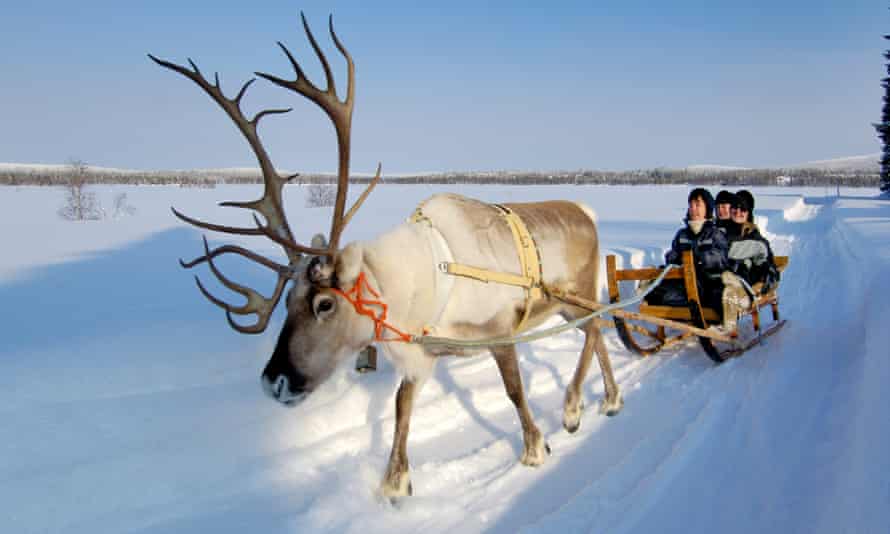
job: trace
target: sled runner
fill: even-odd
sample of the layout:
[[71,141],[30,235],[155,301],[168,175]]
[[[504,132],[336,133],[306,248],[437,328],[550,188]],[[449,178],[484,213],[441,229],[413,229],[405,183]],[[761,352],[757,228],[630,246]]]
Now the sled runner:
[[[742,315],[734,332],[724,332],[708,327],[721,323],[719,311],[701,304],[691,250],[683,253],[683,266],[666,274],[665,279],[681,279],[685,287],[687,306],[652,305],[645,302],[641,303],[638,312],[616,310],[612,312],[615,327],[623,344],[631,351],[644,356],[650,355],[693,336],[697,336],[703,349],[712,360],[719,363],[731,357],[739,355],[779,330],[786,322],[780,319],[776,287],[761,295],[762,283],[757,283],[752,288],[754,295],[751,305]],[[657,277],[660,272],[657,268],[616,269],[616,256],[610,254],[606,259],[609,299],[612,303],[620,299],[619,282],[626,281],[648,282]],[[754,334],[753,338],[743,340],[738,328],[745,323],[742,318],[750,316]],[[761,323],[761,308],[771,307],[773,321],[766,329]],[[775,263],[780,272],[784,270],[790,259],[786,256],[775,256]]]

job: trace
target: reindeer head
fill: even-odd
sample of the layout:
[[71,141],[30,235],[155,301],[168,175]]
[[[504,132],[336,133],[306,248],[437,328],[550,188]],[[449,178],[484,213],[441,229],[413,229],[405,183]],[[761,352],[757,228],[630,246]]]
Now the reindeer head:
[[312,258],[294,282],[286,297],[287,317],[280,333],[273,353],[261,376],[263,391],[280,402],[290,405],[312,391],[329,377],[340,362],[364,348],[374,337],[373,322],[359,315],[338,286],[348,287],[355,283],[360,263],[360,251],[357,245],[349,245],[341,251],[333,265],[326,263],[319,257]]
[[[210,294],[196,277],[199,289],[210,301],[224,309],[230,326],[239,332],[255,334],[263,332],[289,281],[293,283],[286,299],[287,316],[273,354],[262,375],[263,389],[279,401],[289,404],[310,392],[329,376],[339,361],[361,349],[374,336],[371,322],[362,319],[343,297],[338,285],[356,280],[361,251],[356,246],[339,249],[339,240],[344,228],[380,178],[380,165],[373,180],[348,212],[344,210],[348,190],[351,125],[354,97],[354,63],[336,35],[329,17],[329,29],[332,40],[346,60],[348,71],[347,94],[345,100],[339,100],[330,66],[301,13],[304,30],[324,70],[327,87],[322,91],[307,78],[289,50],[282,43],[278,43],[294,68],[295,80],[287,80],[258,71],[256,75],[308,98],[324,110],[335,127],[338,144],[338,187],[328,243],[322,236],[316,236],[309,247],[299,244],[293,238],[282,204],[282,187],[295,176],[280,176],[260,140],[257,129],[260,120],[267,115],[286,113],[292,109],[264,109],[249,120],[242,113],[241,100],[254,79],[247,81],[233,99],[222,93],[218,74],[210,84],[192,60],[188,60],[190,68],[149,56],[153,61],[190,79],[203,89],[231,118],[250,146],[258,161],[264,179],[264,194],[260,199],[249,202],[224,202],[220,205],[254,210],[255,228],[239,228],[212,224],[190,218],[173,209],[174,214],[187,223],[209,230],[244,235],[264,235],[282,246],[289,260],[289,265],[283,265],[238,246],[226,245],[210,249],[205,238],[203,255],[189,262],[179,261],[183,267],[190,268],[205,262],[223,285],[245,297],[248,301],[240,306],[233,306]],[[213,259],[224,254],[237,254],[277,272],[278,280],[272,297],[266,298],[253,290],[229,280],[218,270]],[[258,319],[253,325],[243,325],[233,321],[233,315],[257,314]]]

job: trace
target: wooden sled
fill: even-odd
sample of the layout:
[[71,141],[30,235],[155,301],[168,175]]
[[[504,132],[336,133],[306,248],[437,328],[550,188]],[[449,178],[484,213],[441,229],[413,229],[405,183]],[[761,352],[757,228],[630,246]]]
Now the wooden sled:
[[[749,308],[738,321],[741,326],[743,317],[750,316],[755,334],[752,340],[742,341],[738,330],[728,333],[714,331],[708,326],[721,323],[718,311],[701,305],[691,250],[683,254],[683,266],[668,273],[664,279],[682,279],[685,286],[688,306],[664,306],[641,303],[638,312],[619,310],[612,311],[614,325],[622,342],[629,350],[643,356],[650,355],[693,336],[697,336],[703,349],[712,360],[719,363],[731,357],[739,355],[776,332],[786,323],[780,319],[776,287],[764,295],[760,294],[762,283],[755,284],[752,288],[756,296]],[[610,254],[606,259],[609,297],[612,303],[620,300],[619,281],[651,281],[661,273],[658,268],[616,269],[616,256]],[[761,323],[761,308],[771,307],[773,322],[765,329]],[[775,260],[778,271],[783,272],[790,259],[786,256],[776,256]]]

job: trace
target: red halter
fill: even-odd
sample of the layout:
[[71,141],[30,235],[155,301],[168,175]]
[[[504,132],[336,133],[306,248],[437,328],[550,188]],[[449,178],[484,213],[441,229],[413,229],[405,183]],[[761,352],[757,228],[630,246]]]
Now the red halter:
[[[360,272],[353,288],[345,292],[336,288],[331,289],[353,305],[357,313],[371,318],[375,324],[375,341],[384,342],[412,342],[413,336],[405,333],[386,322],[388,310],[388,306],[380,300],[380,296],[368,283],[364,272]],[[389,339],[383,337],[384,329],[389,330],[397,336]],[[365,289],[377,300],[373,300],[364,298]],[[367,305],[379,307],[380,311],[379,315],[375,314],[375,310],[367,307]]]

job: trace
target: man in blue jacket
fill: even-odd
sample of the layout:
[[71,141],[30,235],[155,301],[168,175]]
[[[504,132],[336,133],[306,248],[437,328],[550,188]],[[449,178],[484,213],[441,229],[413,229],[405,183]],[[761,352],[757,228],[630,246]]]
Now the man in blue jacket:
[[706,189],[696,188],[688,195],[688,210],[684,220],[685,226],[678,231],[672,242],[671,249],[666,253],[665,260],[668,264],[682,265],[682,252],[689,250],[693,251],[700,296],[704,306],[720,308],[723,285],[721,281],[721,274],[729,268],[728,253],[729,246],[725,233],[718,229],[713,219],[714,199]]
[[[681,265],[683,251],[692,250],[695,265],[701,305],[722,311],[724,286],[720,275],[729,269],[728,252],[729,246],[725,232],[717,228],[714,219],[714,199],[706,189],[696,188],[688,194],[688,209],[684,221],[685,225],[677,233],[672,241],[671,248],[665,255],[665,261],[669,264]],[[648,303],[680,306],[687,304],[683,280],[666,280],[647,297]],[[724,324],[725,329],[734,330],[737,313],[729,313],[727,319],[732,319],[729,324]]]

